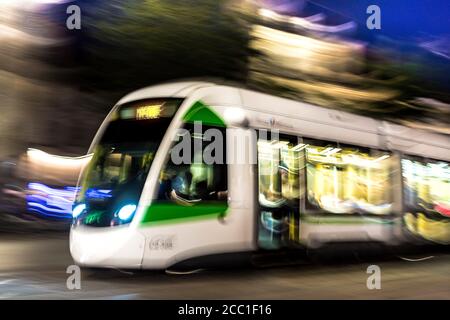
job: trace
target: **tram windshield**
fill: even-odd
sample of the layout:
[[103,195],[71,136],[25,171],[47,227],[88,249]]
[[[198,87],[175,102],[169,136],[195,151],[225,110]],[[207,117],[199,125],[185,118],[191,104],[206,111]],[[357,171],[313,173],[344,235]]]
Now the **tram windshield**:
[[80,185],[80,191],[74,206],[74,222],[91,226],[102,227],[119,225],[129,223],[132,219],[148,173],[158,147],[175,113],[181,102],[178,98],[168,100],[143,100],[122,105],[111,115],[111,119],[94,149],[92,159],[89,165],[82,175]]

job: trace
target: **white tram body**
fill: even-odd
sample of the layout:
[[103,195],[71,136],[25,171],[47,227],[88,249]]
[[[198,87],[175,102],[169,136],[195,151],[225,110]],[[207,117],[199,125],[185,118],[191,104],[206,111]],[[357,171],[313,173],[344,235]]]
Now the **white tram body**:
[[[70,251],[76,263],[83,266],[100,267],[163,269],[188,259],[215,254],[256,251],[260,249],[278,249],[290,243],[303,247],[318,247],[329,242],[378,242],[393,245],[420,240],[449,244],[450,225],[448,220],[450,143],[449,137],[352,114],[235,87],[206,82],[175,82],[141,89],[127,95],[120,100],[102,124],[90,148],[93,165],[81,174],[79,184],[82,190],[74,207],[74,220],[70,235]],[[160,198],[162,172],[170,172],[167,164],[174,142],[179,140],[179,129],[185,125],[188,113],[199,121],[204,117],[214,126],[213,116],[220,119],[225,127],[227,157],[241,155],[243,142],[252,147],[246,148],[245,161],[227,161],[218,174],[225,175],[226,190],[213,190],[202,185],[209,194],[226,191],[225,196],[202,205],[199,199]],[[423,187],[415,180],[413,196],[421,195],[433,204],[431,217],[417,210],[411,214],[405,207],[405,170],[421,172],[430,157],[441,179]],[[132,130],[129,124],[140,121],[150,123],[139,137],[144,143],[146,134],[160,137],[152,154],[134,159],[135,151],[120,154],[122,147],[111,146],[120,134],[128,135]],[[110,209],[105,203],[116,197],[112,185],[127,185],[126,173],[134,165],[146,175],[131,205],[121,200],[122,210]],[[258,144],[259,135],[254,132],[262,129],[279,131],[279,137],[287,137],[287,149],[265,149],[270,161],[260,155],[270,142]],[[202,183],[193,172],[200,169],[191,167],[180,176],[167,181],[167,194],[173,195],[175,188],[185,188],[186,181]],[[166,130],[150,124],[160,116],[158,107],[167,101],[177,101],[177,105],[167,121]],[[287,157],[283,163],[282,157],[305,151],[311,143],[305,141],[319,141],[317,149],[309,149],[310,164]],[[347,163],[361,162],[374,167],[382,161],[389,160],[389,172],[362,170],[360,164],[342,165],[344,157]],[[375,173],[386,181],[379,187],[360,180]],[[212,164],[196,175],[214,181],[216,167]],[[118,127],[110,132],[108,128],[113,121],[125,123],[128,127]],[[324,163],[321,159],[331,159],[339,153],[340,164]],[[338,190],[338,179],[355,181]],[[260,176],[262,160],[267,162],[264,177]],[[358,156],[346,150],[366,150]],[[282,202],[289,214],[275,206]],[[371,150],[379,150],[378,156],[370,158]],[[279,174],[278,167],[290,167]],[[365,196],[354,196],[358,192],[364,192]],[[102,141],[109,141],[101,149]],[[131,132],[127,139],[134,140]],[[126,217],[121,223],[119,216]],[[315,186],[306,186],[307,181]]]

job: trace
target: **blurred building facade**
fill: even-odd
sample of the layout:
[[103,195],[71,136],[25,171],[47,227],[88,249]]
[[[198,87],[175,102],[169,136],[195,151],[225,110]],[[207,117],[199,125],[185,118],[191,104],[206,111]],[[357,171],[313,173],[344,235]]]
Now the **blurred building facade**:
[[[0,36],[2,44],[0,51],[0,160],[9,157],[15,157],[25,151],[28,147],[39,146],[50,150],[57,149],[68,154],[84,154],[104,114],[95,109],[102,104],[101,99],[90,94],[81,92],[76,81],[77,69],[73,64],[73,36],[65,29],[65,25],[51,19],[55,6],[38,6],[30,1],[2,3],[0,15]],[[62,59],[65,64],[59,64]]]

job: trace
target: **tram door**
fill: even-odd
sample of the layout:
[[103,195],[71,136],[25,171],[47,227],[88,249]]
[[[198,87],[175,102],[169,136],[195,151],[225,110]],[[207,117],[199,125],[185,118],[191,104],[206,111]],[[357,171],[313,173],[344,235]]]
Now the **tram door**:
[[267,140],[260,137],[257,144],[258,158],[258,198],[259,202],[258,233],[258,246],[263,249],[278,249],[282,247],[292,245],[299,242],[299,222],[300,200],[303,195],[304,191],[300,182],[304,162],[304,144],[300,143],[298,137],[286,136],[281,136],[276,139]]

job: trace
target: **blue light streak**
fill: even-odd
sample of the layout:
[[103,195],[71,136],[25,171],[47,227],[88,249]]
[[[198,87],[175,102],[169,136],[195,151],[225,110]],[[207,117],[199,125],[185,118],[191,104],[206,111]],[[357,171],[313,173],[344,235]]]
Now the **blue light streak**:
[[27,208],[29,212],[34,212],[46,217],[66,219],[72,218],[72,205],[79,188],[68,186],[61,188],[52,188],[44,184],[36,182],[32,182],[27,185],[27,194],[26,196]]

